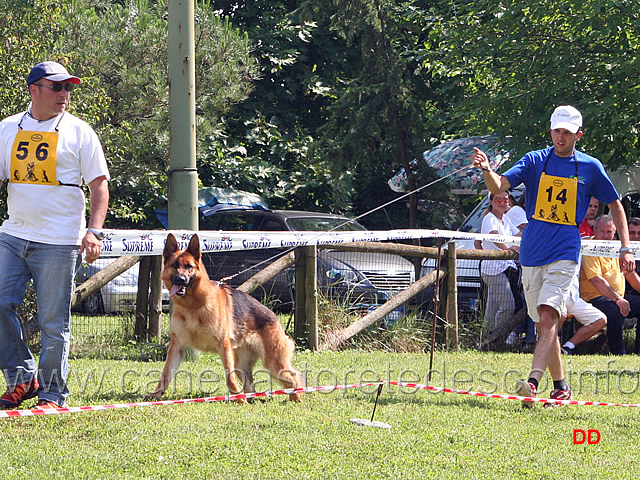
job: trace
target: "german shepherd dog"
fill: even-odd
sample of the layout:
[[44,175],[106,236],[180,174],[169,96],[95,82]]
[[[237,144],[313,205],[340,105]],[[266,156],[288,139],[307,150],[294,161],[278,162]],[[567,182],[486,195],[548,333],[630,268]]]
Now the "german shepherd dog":
[[[218,353],[221,357],[225,372],[227,387],[231,394],[241,393],[236,376],[241,379],[245,393],[254,392],[253,369],[259,357],[271,375],[287,388],[304,387],[302,376],[290,365],[296,344],[286,334],[277,316],[254,297],[223,284],[210,280],[202,263],[199,238],[197,234],[193,235],[187,248],[181,251],[174,235],[169,233],[163,252],[164,263],[162,280],[173,300],[173,309],[170,322],[170,343],[164,368],[156,390],[150,396],[159,399],[167,389],[183,358],[187,347],[192,347],[201,351]],[[291,401],[300,401],[301,397],[297,392],[289,395]]]

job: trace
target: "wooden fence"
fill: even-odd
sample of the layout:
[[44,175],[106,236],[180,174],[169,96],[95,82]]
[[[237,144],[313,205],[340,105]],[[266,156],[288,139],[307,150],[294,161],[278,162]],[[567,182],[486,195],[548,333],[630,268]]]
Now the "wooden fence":
[[[338,348],[351,338],[369,326],[381,320],[396,309],[406,304],[426,288],[439,282],[439,310],[444,319],[445,336],[447,347],[458,348],[459,325],[458,320],[456,259],[490,260],[503,259],[517,259],[517,253],[510,251],[498,251],[463,249],[456,250],[455,242],[451,241],[442,249],[435,248],[393,243],[365,242],[317,247],[313,246],[300,247],[280,258],[239,286],[238,290],[250,293],[279,273],[295,265],[294,336],[299,345],[312,350],[330,350]],[[426,258],[439,259],[440,267],[417,281],[347,327],[325,333],[321,340],[318,331],[317,248],[349,251],[386,253],[421,259]],[[78,287],[73,295],[73,306],[77,305],[140,260],[135,332],[139,341],[161,336],[161,256],[147,257],[125,256],[117,259]],[[515,314],[512,320],[487,333],[481,346],[490,346],[507,335],[527,315],[523,310]]]

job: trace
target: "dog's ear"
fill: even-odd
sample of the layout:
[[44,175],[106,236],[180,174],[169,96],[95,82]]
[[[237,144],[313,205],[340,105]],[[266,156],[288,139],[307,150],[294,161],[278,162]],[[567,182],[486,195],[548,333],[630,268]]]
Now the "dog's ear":
[[170,257],[178,250],[178,246],[177,241],[175,237],[172,233],[169,233],[165,242],[163,253],[163,257],[166,263]]
[[187,251],[193,256],[195,260],[199,263],[201,262],[201,255],[199,238],[197,234],[195,234],[191,237],[190,242]]

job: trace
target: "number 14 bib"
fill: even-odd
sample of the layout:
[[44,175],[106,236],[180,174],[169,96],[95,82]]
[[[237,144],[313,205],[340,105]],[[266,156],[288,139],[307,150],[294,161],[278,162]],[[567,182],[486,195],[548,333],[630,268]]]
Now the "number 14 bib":
[[566,225],[576,225],[576,215],[577,195],[578,177],[570,178],[552,176],[542,172],[539,185],[534,215],[533,218],[547,222]]
[[56,170],[57,160],[57,154],[58,132],[47,132],[25,131],[20,129],[16,135],[11,154],[11,182],[47,185],[58,185]]

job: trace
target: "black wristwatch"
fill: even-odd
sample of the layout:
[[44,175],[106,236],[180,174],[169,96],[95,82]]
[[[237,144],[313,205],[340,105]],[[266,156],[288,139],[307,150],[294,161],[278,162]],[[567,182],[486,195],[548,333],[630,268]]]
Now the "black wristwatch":
[[88,228],[87,231],[88,232],[92,233],[97,239],[101,241],[103,240],[105,235],[104,232],[101,231],[93,228]]

